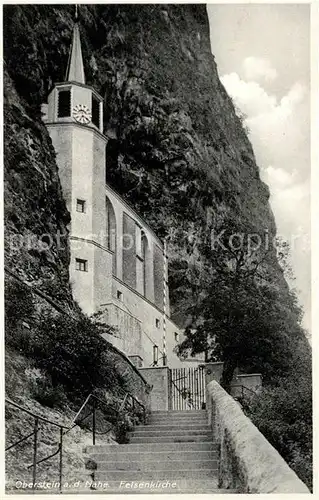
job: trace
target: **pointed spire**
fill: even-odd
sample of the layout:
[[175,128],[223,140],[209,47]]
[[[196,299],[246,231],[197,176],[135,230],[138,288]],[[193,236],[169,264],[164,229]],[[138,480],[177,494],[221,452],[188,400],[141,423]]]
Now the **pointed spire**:
[[74,81],[80,83],[85,84],[85,76],[82,55],[80,36],[79,26],[77,20],[77,5],[76,7],[76,17],[74,26],[73,31],[73,37],[66,76],[66,81]]

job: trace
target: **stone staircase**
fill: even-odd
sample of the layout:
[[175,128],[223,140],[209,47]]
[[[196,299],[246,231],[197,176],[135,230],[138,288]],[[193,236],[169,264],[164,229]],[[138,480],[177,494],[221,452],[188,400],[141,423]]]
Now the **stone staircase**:
[[130,435],[130,444],[94,446],[89,446],[86,451],[98,466],[93,477],[98,491],[99,485],[104,484],[102,488],[104,493],[219,493],[234,493],[230,490],[220,490],[217,483],[218,467],[217,446],[213,441],[211,431],[207,423],[207,411],[200,410],[196,411],[158,411],[152,412],[147,424],[138,426]]

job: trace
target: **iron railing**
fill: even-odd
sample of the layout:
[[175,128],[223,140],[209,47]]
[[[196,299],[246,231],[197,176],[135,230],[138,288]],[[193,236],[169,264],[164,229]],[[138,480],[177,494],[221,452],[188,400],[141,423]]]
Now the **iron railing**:
[[[96,426],[96,412],[99,406],[102,405],[109,410],[113,410],[117,416],[129,405],[135,414],[137,406],[141,409],[143,423],[146,423],[146,408],[139,400],[129,393],[125,393],[123,400],[117,407],[113,406],[99,398],[92,393],[90,393],[73,419],[69,427],[63,425],[38,415],[26,409],[9,399],[5,399],[6,404],[10,405],[32,416],[34,420],[33,431],[6,447],[4,451],[8,451],[25,441],[29,439],[33,436],[33,457],[32,464],[28,465],[28,469],[32,469],[32,491],[36,489],[37,466],[59,454],[59,492],[62,493],[63,477],[63,436],[82,423],[90,416],[92,416],[92,444],[95,445],[97,435],[106,435],[114,428],[112,423],[105,432],[98,432]],[[53,453],[39,460],[38,459],[39,439],[39,420],[59,428],[59,440],[57,450]],[[90,412],[80,419],[79,418],[82,412],[87,408],[90,403],[92,407]]]
[[[123,400],[119,406],[113,406],[97,397],[92,392],[86,399],[76,415],[73,420],[73,426],[78,425],[83,422],[90,416],[92,416],[92,444],[95,445],[97,435],[105,435],[109,433],[112,429],[114,425],[110,425],[106,431],[101,432],[97,431],[96,421],[97,409],[100,404],[109,410],[114,410],[117,416],[124,410],[127,404],[131,406],[133,414],[136,410],[136,407],[140,407],[143,417],[143,423],[146,423],[146,409],[144,405],[136,398],[130,393],[125,393]],[[90,404],[91,406],[91,410],[82,419],[78,421],[78,418],[81,414]]]
[[232,394],[232,389],[240,388],[241,397],[244,398],[245,396],[245,391],[249,393],[250,396],[257,396],[257,393],[251,389],[245,386],[241,385],[238,385],[234,384],[236,385],[231,385],[230,392],[233,397],[234,397],[234,394]]
[[204,372],[198,367],[192,367],[188,368],[178,368],[172,369],[171,383],[172,391],[172,408],[175,410],[200,409],[204,407],[206,402],[205,385],[205,379]]
[[174,380],[171,380],[172,386],[174,386],[181,398],[186,401],[187,404],[192,407],[195,408],[195,406],[191,397],[191,396],[190,392],[187,398],[187,389],[182,389],[177,386]]
[[[6,404],[8,404],[32,416],[34,420],[33,431],[5,448],[5,451],[8,451],[13,448],[32,437],[33,435],[33,462],[28,468],[33,468],[32,473],[32,490],[34,491],[36,485],[37,465],[42,462],[59,454],[59,491],[62,492],[62,484],[63,462],[63,429],[69,429],[67,427],[35,414],[8,399],[5,399]],[[48,457],[39,461],[37,460],[38,448],[38,444],[39,424],[40,420],[44,422],[59,428],[60,432],[59,442],[57,451]]]

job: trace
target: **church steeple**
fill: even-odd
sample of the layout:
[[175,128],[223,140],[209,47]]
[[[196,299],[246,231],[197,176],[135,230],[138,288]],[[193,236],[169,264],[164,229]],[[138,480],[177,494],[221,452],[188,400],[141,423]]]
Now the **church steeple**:
[[77,14],[73,30],[73,36],[68,65],[66,75],[66,81],[73,81],[78,83],[85,84],[85,76],[83,62],[81,46],[80,33],[77,18]]
[[76,7],[72,39],[66,75],[64,82],[56,83],[48,97],[48,105],[46,121],[49,124],[65,123],[65,128],[70,123],[81,125],[97,130],[103,134],[103,98],[90,86],[86,85],[81,46],[79,23],[77,17],[77,5]]

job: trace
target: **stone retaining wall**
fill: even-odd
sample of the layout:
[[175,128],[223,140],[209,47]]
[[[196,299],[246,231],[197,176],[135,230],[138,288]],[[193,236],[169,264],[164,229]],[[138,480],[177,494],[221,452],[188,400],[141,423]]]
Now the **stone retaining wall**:
[[140,368],[139,371],[150,386],[152,386],[152,390],[150,396],[150,403],[152,411],[166,410],[170,410],[172,405],[171,396],[171,370],[167,367],[150,367],[148,368]]
[[150,395],[152,387],[135,366],[123,353],[110,344],[110,349],[105,353],[106,359],[106,363],[109,358],[114,363],[117,370],[122,376],[126,383],[126,389],[146,407],[149,412],[150,406]]
[[207,395],[210,400],[208,406],[209,422],[212,428],[214,438],[220,445],[219,482],[219,488],[234,488],[243,493],[311,493],[308,489],[256,427],[244,414],[239,404],[214,380],[207,385]]

